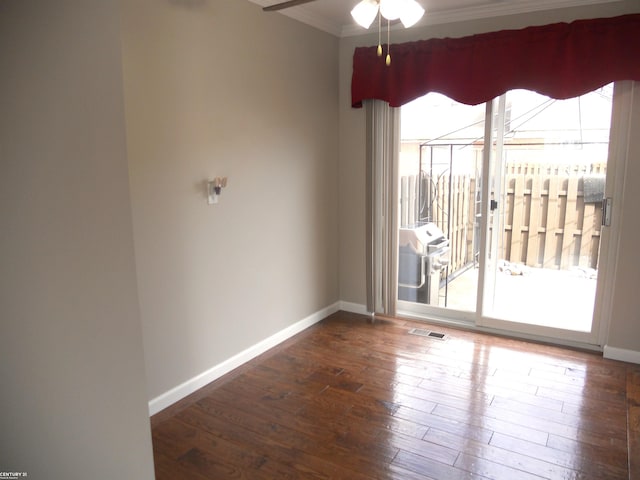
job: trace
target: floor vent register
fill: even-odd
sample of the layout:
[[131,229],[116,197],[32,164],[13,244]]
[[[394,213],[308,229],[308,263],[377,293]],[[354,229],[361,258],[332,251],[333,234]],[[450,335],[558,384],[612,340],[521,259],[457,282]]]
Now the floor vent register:
[[425,337],[438,340],[445,340],[446,336],[444,333],[436,332],[430,330],[415,328],[413,328],[408,331],[409,334],[414,335]]

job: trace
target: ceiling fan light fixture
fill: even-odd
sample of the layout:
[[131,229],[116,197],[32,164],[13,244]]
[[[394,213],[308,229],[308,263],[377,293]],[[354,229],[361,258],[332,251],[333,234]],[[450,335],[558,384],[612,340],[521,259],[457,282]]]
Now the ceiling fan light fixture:
[[390,47],[391,47],[390,37],[391,21],[399,19],[406,29],[414,25],[421,19],[425,12],[424,8],[415,0],[362,0],[352,9],[351,14],[355,21],[361,26],[368,29],[378,15],[378,41],[377,54],[380,58],[383,53],[381,38],[381,20],[383,16],[387,21],[387,53],[385,62],[388,67],[391,63]]
[[361,26],[367,29],[371,26],[378,12],[378,2],[375,0],[362,0],[352,9],[351,14],[355,21]]
[[414,25],[421,19],[425,12],[424,8],[415,0],[404,0],[402,10],[400,17],[401,21],[405,28],[408,28]]
[[382,16],[388,20],[395,20],[400,18],[405,6],[405,0],[380,0],[380,11]]

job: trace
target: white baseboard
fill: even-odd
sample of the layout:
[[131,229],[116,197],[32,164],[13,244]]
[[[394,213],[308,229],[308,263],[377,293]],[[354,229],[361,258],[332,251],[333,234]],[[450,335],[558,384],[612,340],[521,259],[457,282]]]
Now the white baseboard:
[[352,302],[339,301],[340,310],[341,310],[353,313],[366,315],[371,314],[367,310],[366,306],[361,304],[351,303]]
[[606,344],[603,350],[603,354],[604,358],[622,361],[630,363],[640,364],[640,353],[639,351],[623,349],[609,346]]
[[303,319],[267,338],[200,374],[149,401],[149,415],[151,416],[157,413],[238,367],[318,322],[341,309],[341,302],[337,302]]

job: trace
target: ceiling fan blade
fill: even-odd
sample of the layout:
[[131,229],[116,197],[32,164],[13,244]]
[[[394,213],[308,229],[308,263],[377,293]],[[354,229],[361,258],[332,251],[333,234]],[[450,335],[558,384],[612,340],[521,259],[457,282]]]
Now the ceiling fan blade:
[[265,7],[263,7],[263,11],[267,12],[280,10],[296,6],[301,5],[315,1],[316,0],[289,0],[284,2]]

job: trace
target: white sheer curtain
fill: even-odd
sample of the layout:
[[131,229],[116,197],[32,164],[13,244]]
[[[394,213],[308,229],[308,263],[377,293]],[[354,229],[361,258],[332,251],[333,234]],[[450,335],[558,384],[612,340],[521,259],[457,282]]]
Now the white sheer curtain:
[[400,109],[391,107],[385,102],[377,100],[368,100],[364,102],[366,121],[366,143],[367,223],[366,251],[367,259],[367,312],[395,316],[397,295],[397,247],[398,161],[400,138]]

